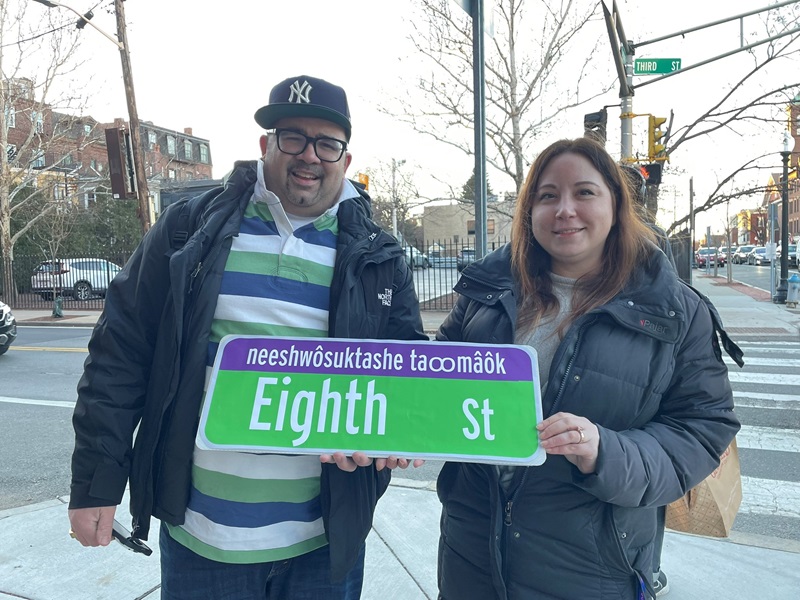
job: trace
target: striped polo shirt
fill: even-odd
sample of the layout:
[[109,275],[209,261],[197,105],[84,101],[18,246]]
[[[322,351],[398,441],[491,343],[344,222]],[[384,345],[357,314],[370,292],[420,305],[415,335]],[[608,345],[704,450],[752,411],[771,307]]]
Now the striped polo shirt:
[[[309,337],[327,337],[328,309],[338,233],[338,202],[359,194],[346,179],[337,204],[317,218],[304,218],[287,215],[277,197],[264,187],[263,162],[259,161],[258,182],[227,260],[209,339],[206,385],[221,337],[231,334]],[[320,496],[321,465],[319,457],[208,450],[196,446],[193,459],[191,491],[184,525],[168,527],[172,537],[201,556],[220,562],[244,564],[280,560],[304,554],[327,544],[321,515]]]

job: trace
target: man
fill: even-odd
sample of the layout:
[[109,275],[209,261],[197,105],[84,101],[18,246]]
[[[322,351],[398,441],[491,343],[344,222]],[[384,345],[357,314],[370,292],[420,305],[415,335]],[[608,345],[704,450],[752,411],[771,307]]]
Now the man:
[[168,599],[355,599],[360,596],[366,539],[377,499],[387,488],[390,468],[409,464],[402,458],[372,460],[363,455],[288,456],[203,450],[195,442],[204,389],[221,337],[232,334],[424,340],[422,324],[411,274],[399,244],[370,219],[369,196],[344,177],[352,157],[347,149],[352,129],[345,90],[315,77],[301,76],[284,80],[272,89],[268,104],[255,113],[256,122],[268,132],[261,139],[262,160],[237,163],[222,187],[165,211],[108,290],[105,309],[93,334],[73,420],[76,433],[69,514],[74,536],[86,547],[109,544],[114,513],[129,479],[134,538],[147,539],[151,515],[162,521],[160,540],[163,598]]

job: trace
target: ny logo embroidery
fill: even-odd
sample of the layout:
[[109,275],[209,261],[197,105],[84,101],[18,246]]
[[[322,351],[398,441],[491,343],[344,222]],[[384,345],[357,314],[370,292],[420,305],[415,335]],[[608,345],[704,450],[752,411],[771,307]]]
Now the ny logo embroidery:
[[384,294],[378,293],[378,297],[381,301],[382,305],[391,306],[392,294],[392,288],[386,288]]
[[298,79],[292,85],[290,89],[290,95],[288,101],[298,103],[310,103],[310,91],[314,88],[305,80],[301,85]]

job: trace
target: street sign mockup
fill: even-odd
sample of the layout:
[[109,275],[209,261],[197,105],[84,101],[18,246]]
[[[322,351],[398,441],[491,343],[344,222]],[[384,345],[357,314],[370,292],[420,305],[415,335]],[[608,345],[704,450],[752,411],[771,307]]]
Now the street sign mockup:
[[640,58],[634,60],[634,75],[645,75],[666,74],[681,70],[681,59],[673,58]]
[[542,420],[539,376],[535,351],[526,346],[304,338],[283,338],[252,336],[226,336],[220,343],[204,403],[197,438],[198,445],[205,449],[298,454],[322,454],[361,451],[372,457],[390,456],[516,465],[539,465],[546,459],[534,426]]

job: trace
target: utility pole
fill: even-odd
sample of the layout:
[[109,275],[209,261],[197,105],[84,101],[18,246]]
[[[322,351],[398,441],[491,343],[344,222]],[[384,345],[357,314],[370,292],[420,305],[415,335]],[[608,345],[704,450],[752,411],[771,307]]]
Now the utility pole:
[[136,104],[127,34],[123,0],[115,0],[115,8],[117,27],[117,35],[121,45],[119,50],[121,58],[123,78],[129,116],[129,133],[131,142],[135,175],[139,217],[142,225],[143,233],[147,233],[151,226],[149,193],[144,165],[144,157],[140,134],[138,114]]

